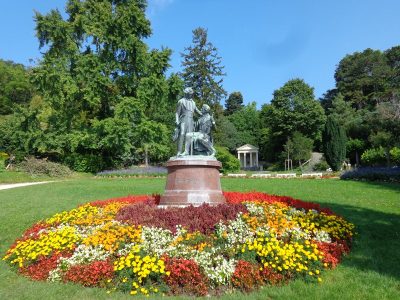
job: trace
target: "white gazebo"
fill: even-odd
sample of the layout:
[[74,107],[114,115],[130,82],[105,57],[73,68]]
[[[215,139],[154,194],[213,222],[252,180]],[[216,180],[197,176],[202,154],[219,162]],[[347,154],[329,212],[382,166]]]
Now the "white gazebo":
[[237,151],[237,158],[239,159],[241,168],[248,168],[257,167],[259,166],[258,161],[258,154],[259,148],[249,144],[246,144],[236,149]]

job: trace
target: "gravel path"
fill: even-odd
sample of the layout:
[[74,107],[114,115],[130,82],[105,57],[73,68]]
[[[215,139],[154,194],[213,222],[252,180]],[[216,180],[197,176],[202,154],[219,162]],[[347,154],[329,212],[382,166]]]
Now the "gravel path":
[[34,185],[43,184],[52,182],[54,181],[45,181],[43,182],[29,182],[25,183],[7,184],[0,184],[0,190],[2,190],[14,188],[27,186]]

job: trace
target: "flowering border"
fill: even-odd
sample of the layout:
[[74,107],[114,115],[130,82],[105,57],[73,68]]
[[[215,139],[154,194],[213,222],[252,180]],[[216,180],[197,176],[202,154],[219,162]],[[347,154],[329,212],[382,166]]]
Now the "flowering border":
[[90,287],[94,286],[106,288],[108,293],[118,290],[130,293],[146,295],[159,293],[175,295],[180,294],[200,296],[223,293],[229,290],[251,291],[265,284],[280,284],[299,277],[309,281],[321,282],[324,269],[336,267],[343,255],[349,252],[354,232],[354,225],[318,204],[283,196],[278,196],[257,192],[244,193],[234,192],[223,192],[228,203],[216,206],[203,205],[199,207],[158,209],[159,195],[130,196],[90,202],[74,209],[56,214],[48,219],[39,221],[26,231],[9,249],[3,259],[17,268],[20,273],[34,280],[73,282]]

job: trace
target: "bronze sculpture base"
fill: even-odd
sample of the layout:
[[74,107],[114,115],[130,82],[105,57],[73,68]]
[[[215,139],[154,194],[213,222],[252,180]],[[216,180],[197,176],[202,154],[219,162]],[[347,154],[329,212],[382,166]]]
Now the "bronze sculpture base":
[[207,157],[191,156],[186,156],[181,158],[174,158],[169,160],[166,165],[168,170],[167,182],[164,195],[161,196],[160,202],[160,206],[189,206],[187,205],[199,206],[204,203],[213,205],[225,203],[221,188],[219,170],[222,166],[220,162],[215,159]]

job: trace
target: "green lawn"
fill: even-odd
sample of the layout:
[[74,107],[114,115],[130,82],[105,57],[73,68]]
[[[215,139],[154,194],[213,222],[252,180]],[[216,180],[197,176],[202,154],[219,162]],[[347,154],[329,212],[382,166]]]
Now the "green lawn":
[[[274,194],[287,195],[304,200],[317,202],[332,209],[357,225],[358,234],[351,253],[336,270],[325,272],[322,284],[306,283],[300,280],[281,287],[266,287],[247,296],[252,299],[400,299],[400,184],[392,184],[357,182],[334,180],[297,179],[222,179],[223,190],[246,191],[261,191]],[[141,194],[162,193],[166,179],[104,179],[84,178],[79,180],[74,180],[0,191],[0,252],[2,256],[11,243],[28,227],[38,220],[48,217],[59,211],[73,208],[78,204],[94,200],[132,194]],[[16,274],[4,262],[0,262],[0,299],[132,299],[127,295],[117,293],[110,296],[103,290],[85,288],[70,284],[52,284],[41,282],[34,282]],[[225,295],[222,299],[244,299],[242,294]]]
[[[42,176],[35,176],[25,172],[19,171],[11,171],[1,170],[0,168],[0,184],[6,184],[19,183],[28,182],[49,181],[60,180],[64,178],[58,178],[41,175]],[[76,172],[66,178],[69,179],[75,179],[85,177],[89,177],[93,176],[91,174],[81,173],[76,173]]]
[[0,184],[4,184],[19,183],[24,182],[41,181],[52,180],[51,178],[47,177],[36,177],[32,176],[27,173],[23,172],[11,171],[0,170]]

